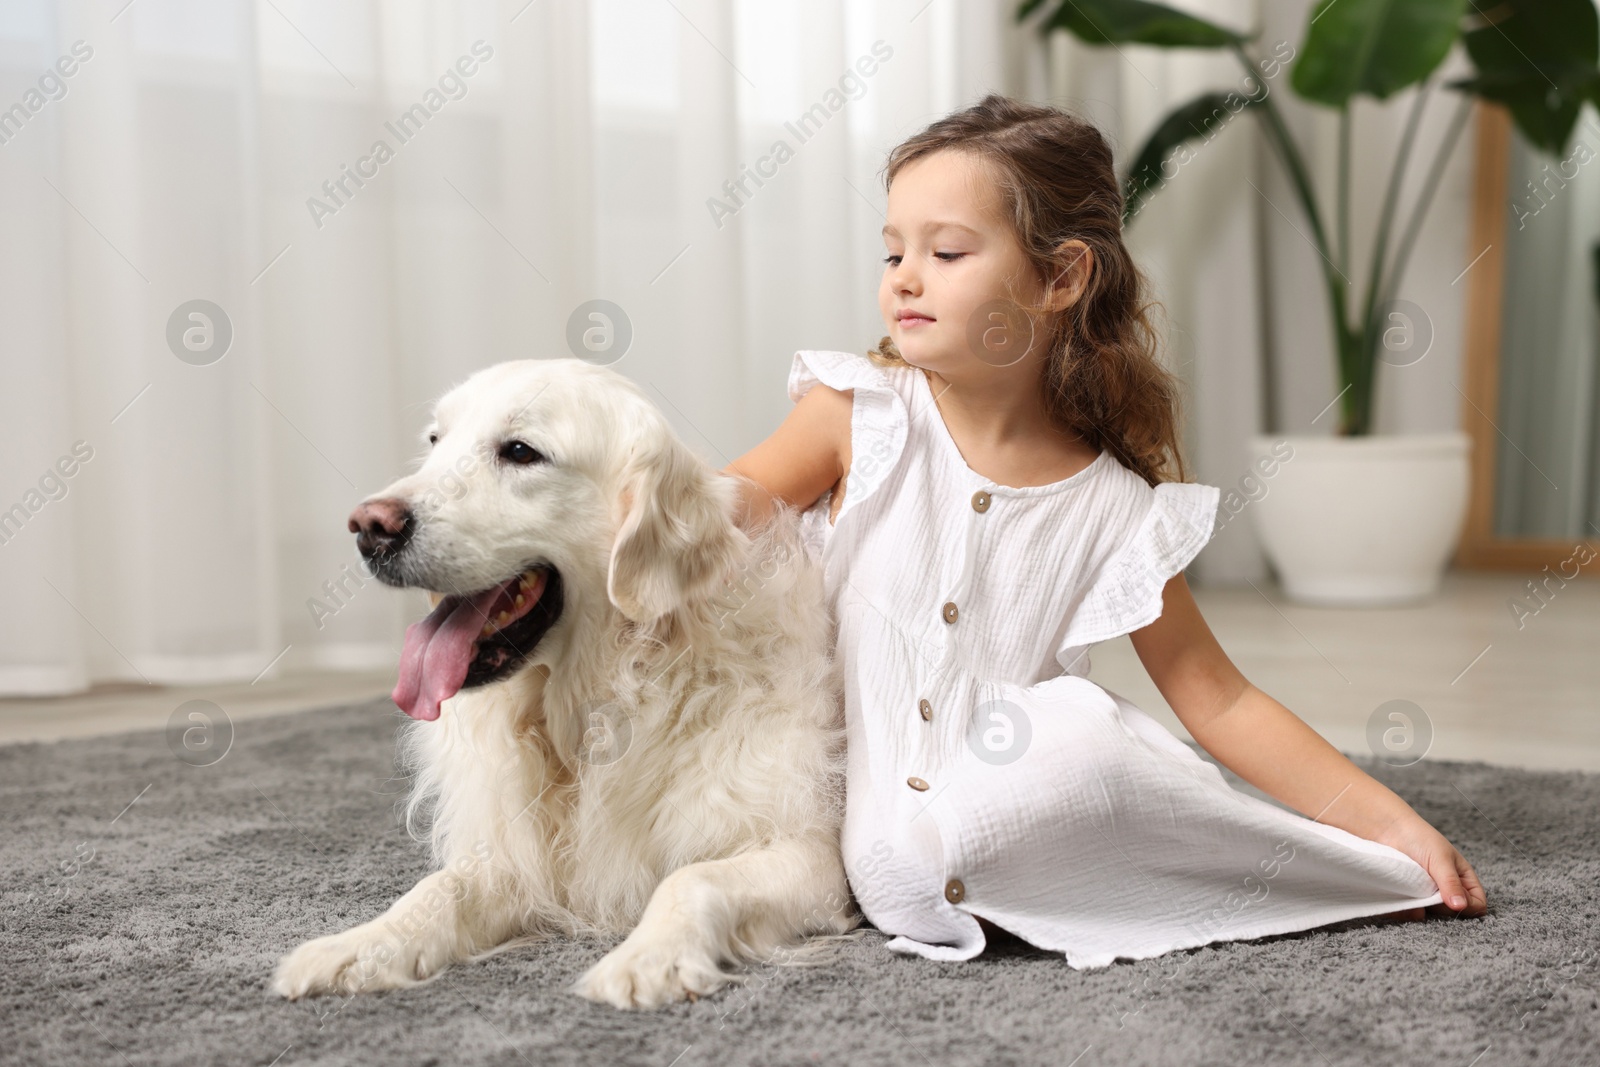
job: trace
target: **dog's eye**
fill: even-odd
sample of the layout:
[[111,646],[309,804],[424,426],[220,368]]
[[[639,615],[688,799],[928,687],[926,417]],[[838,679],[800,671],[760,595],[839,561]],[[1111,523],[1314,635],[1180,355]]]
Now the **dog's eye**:
[[428,434],[428,440],[430,445],[436,445],[438,440],[438,435],[435,431]]
[[519,465],[529,465],[546,460],[544,455],[523,441],[513,440],[503,444],[499,451],[500,458]]

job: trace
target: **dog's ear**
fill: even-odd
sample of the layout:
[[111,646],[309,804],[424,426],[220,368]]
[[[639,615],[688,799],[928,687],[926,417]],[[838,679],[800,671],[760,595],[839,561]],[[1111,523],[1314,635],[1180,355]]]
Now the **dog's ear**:
[[607,590],[610,602],[635,623],[649,624],[687,602],[713,593],[722,583],[736,561],[739,540],[744,536],[733,519],[739,491],[731,478],[720,475],[674,437],[636,452],[623,476],[623,501],[626,511],[611,553]]

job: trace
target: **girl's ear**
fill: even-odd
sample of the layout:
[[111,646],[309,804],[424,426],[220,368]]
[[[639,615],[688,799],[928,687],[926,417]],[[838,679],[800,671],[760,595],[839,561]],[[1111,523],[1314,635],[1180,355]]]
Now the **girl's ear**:
[[625,514],[612,549],[607,582],[608,599],[630,620],[647,625],[690,601],[715,593],[735,564],[742,534],[735,522],[738,490],[732,478],[718,474],[678,440],[668,435],[632,457],[622,479]]
[[1092,249],[1082,240],[1074,238],[1062,242],[1057,249],[1057,261],[1062,264],[1046,295],[1046,305],[1049,311],[1062,311],[1078,302],[1087,290],[1094,270],[1095,260]]

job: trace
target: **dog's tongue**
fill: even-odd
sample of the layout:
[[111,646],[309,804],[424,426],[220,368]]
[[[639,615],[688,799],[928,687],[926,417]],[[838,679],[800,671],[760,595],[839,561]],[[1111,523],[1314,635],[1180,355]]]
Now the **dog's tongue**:
[[394,702],[409,715],[418,720],[431,721],[438,718],[442,702],[455,694],[464,683],[473,655],[474,643],[505,586],[497,586],[470,597],[450,596],[441,601],[427,617],[410,625],[406,631],[397,684],[391,695]]

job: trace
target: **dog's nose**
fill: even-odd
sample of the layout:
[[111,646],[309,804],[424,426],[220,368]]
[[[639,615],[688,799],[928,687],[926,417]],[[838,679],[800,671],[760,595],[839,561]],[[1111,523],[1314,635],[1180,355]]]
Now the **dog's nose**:
[[354,509],[348,520],[348,530],[356,535],[357,547],[363,557],[368,559],[397,552],[409,538],[412,528],[411,511],[404,501],[392,498],[363,501]]

